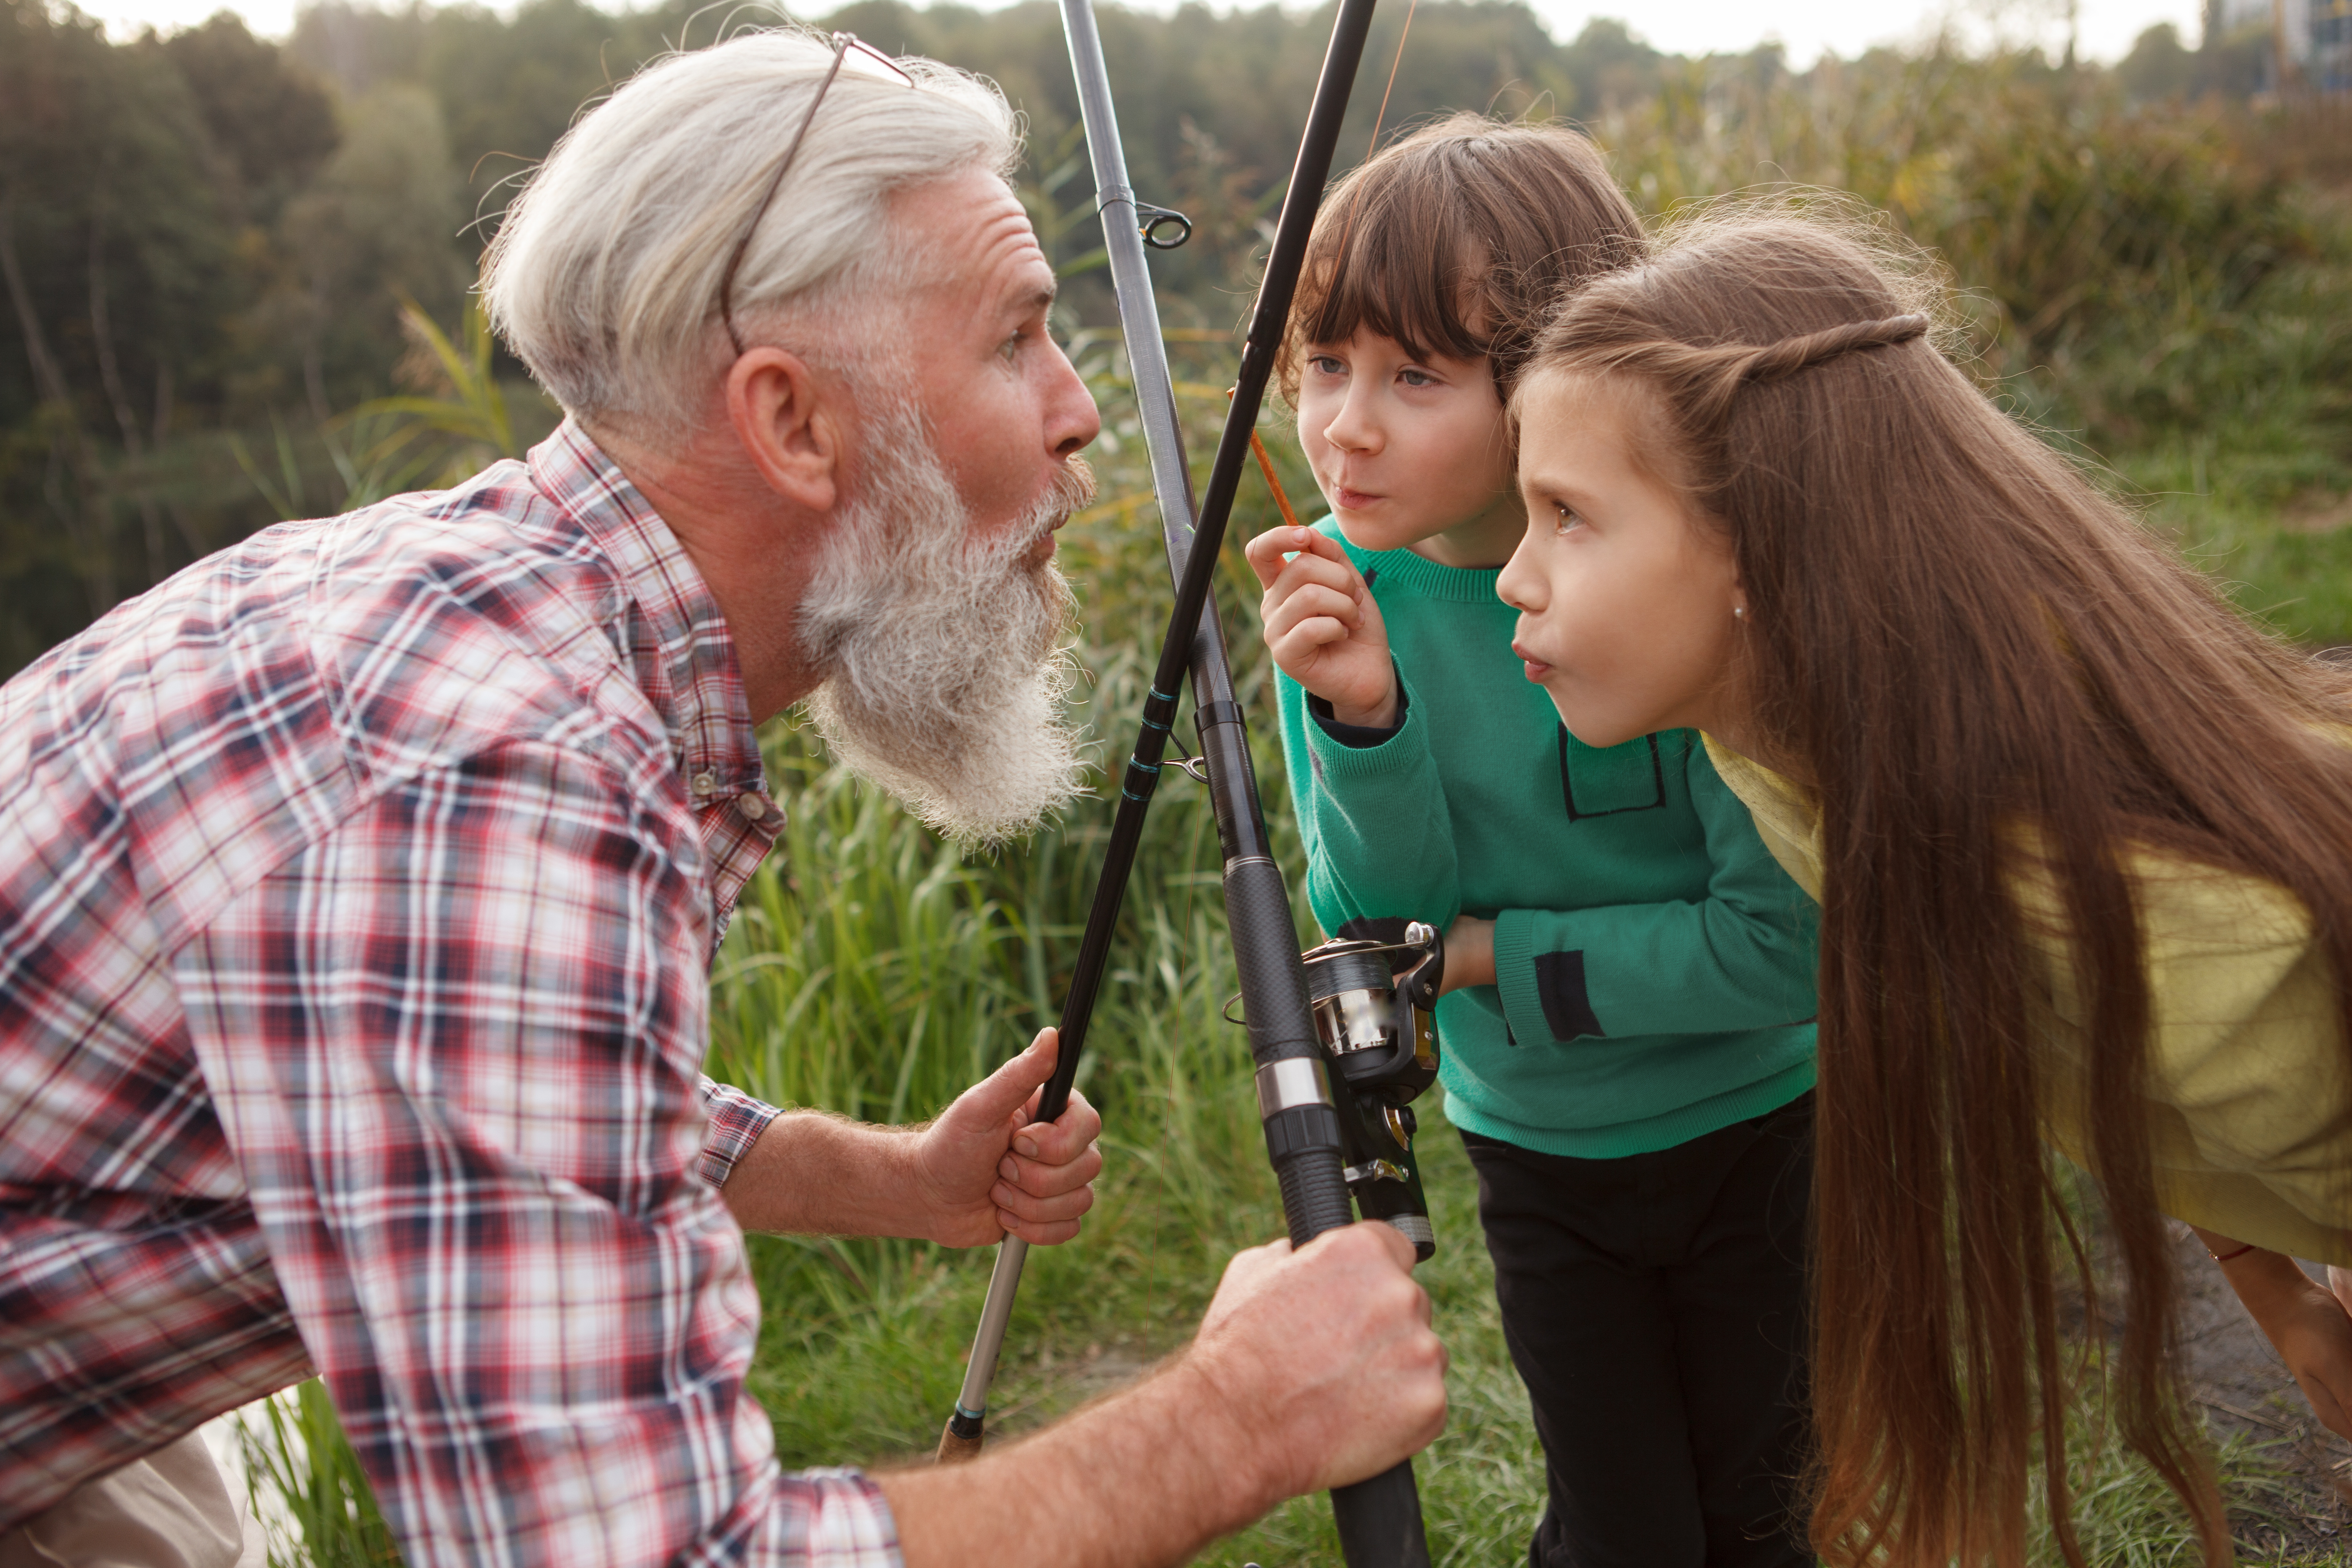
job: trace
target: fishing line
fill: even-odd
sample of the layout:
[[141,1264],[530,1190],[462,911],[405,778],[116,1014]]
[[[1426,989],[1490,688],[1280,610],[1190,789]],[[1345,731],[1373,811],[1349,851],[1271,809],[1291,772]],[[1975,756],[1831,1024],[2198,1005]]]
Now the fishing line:
[[[1377,151],[1381,126],[1400,68],[1418,0],[1409,0],[1407,16],[1401,29],[1399,41],[1368,147],[1366,157],[1368,163]],[[1333,272],[1335,279],[1346,258],[1357,206],[1360,201],[1362,188],[1360,183],[1351,197],[1343,224]]]
[[[1368,145],[1367,163],[1377,151],[1381,132],[1419,0],[1409,0],[1408,9]],[[1252,451],[1286,525],[1295,528],[1301,526],[1262,440],[1254,429],[1250,438]],[[1352,195],[1343,224],[1338,252],[1339,259],[1344,263],[1356,208],[1361,197],[1361,185]],[[1227,395],[1230,400],[1234,391],[1228,388]]]

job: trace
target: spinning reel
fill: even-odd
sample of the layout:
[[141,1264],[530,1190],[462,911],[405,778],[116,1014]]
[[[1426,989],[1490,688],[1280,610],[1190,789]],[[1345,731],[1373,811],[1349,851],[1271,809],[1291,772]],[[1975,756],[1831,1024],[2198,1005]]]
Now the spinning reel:
[[1443,939],[1434,927],[1416,921],[1403,924],[1401,941],[1341,936],[1301,954],[1318,1040],[1331,1072],[1331,1100],[1340,1121],[1347,1184],[1364,1217],[1386,1220],[1413,1243],[1418,1261],[1433,1256],[1435,1242],[1411,1142],[1417,1129],[1411,1102],[1436,1079],[1440,1053],[1430,1018],[1444,973]]

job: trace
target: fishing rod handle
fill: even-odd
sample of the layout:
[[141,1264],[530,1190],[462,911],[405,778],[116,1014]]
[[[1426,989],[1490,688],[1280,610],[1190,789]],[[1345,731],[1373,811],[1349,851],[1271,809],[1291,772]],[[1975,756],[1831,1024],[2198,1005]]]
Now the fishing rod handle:
[[1412,1464],[1408,1458],[1378,1476],[1331,1490],[1330,1495],[1345,1561],[1350,1568],[1431,1568]]

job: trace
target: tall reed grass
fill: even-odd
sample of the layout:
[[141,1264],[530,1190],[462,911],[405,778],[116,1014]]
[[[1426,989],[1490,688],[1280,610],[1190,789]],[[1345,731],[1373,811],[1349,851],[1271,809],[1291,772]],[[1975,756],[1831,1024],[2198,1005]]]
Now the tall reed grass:
[[[2136,110],[2026,60],[1931,56],[1826,67],[1806,79],[1696,66],[1657,99],[1607,112],[1592,126],[1621,175],[1652,210],[1765,182],[1850,190],[1947,258],[1973,302],[1984,376],[2060,440],[2106,458],[2165,526],[2287,631],[2317,641],[2352,641],[2352,529],[2299,532],[2278,522],[2305,499],[2351,491],[2352,250],[2343,221],[2249,157],[2237,127],[2200,112]],[[966,861],[782,722],[763,737],[789,829],[746,893],[714,973],[710,1071],[773,1100],[892,1122],[927,1118],[1056,1016],[1110,813],[1088,801],[1024,847]],[[1082,1238],[1033,1255],[998,1387],[997,1430],[1012,1435],[1130,1375],[1184,1340],[1226,1255],[1282,1228],[1249,1094],[1245,1042],[1219,1015],[1235,986],[1215,874],[1215,835],[1203,790],[1172,771],[1163,776],[1078,1082],[1104,1112],[1109,1165]],[[953,1396],[990,1257],[901,1241],[751,1237],[765,1319],[751,1383],[771,1414],[785,1463],[899,1462],[928,1450]],[[1440,1257],[1422,1270],[1454,1355],[1454,1421],[1420,1468],[1438,1560],[1469,1565],[1517,1557],[1542,1504],[1542,1461],[1498,1330],[1466,1162],[1433,1104],[1423,1142]],[[1083,716],[1108,762],[1128,744],[1170,599],[1143,453],[1116,338],[1079,331],[1071,347],[1107,415],[1096,459],[1104,500],[1063,532],[1061,556],[1085,606]],[[257,1484],[283,1491],[316,1563],[382,1560],[349,1479],[324,1485],[301,1455],[346,1453],[315,1388],[257,1436]],[[2084,1537],[2098,1563],[2181,1562],[2189,1539],[2166,1493],[2113,1446],[2096,1447],[2095,1386],[2085,1391]],[[1297,855],[1246,570],[1232,558],[1219,581],[1275,844]],[[1221,299],[1169,302],[1179,378],[1197,458],[1206,458],[1232,368]],[[1291,1504],[1202,1562],[1335,1563],[1327,1508],[1314,1498]],[[452,422],[479,414],[467,387],[488,362],[443,338]],[[2237,1495],[2260,1500],[2277,1466],[2241,1443],[2221,1457]],[[1267,435],[1295,498],[1314,500],[1303,461],[1270,414]],[[1234,521],[1234,544],[1275,519],[1253,477]],[[1066,217],[1058,190],[1032,189],[1043,227]]]

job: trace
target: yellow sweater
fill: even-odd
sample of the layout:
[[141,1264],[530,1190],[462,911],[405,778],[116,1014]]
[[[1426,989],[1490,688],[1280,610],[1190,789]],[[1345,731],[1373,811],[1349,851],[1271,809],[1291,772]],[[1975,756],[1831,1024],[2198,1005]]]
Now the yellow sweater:
[[[2149,1072],[2149,1114],[2159,1205],[2168,1213],[2218,1233],[2303,1258],[2352,1267],[2352,1089],[2328,967],[2313,947],[2307,910],[2293,894],[2269,882],[2146,851],[2126,859],[2140,897],[2154,1030]],[[2044,1112],[2045,1137],[2080,1164],[2089,1143],[2079,1093],[2086,1060],[2084,1017],[2057,892],[2046,876],[2015,885],[2044,986],[2029,1003],[2029,1019],[2051,1052]],[[1750,809],[1764,843],[1790,876],[1818,900],[1822,888],[1820,811],[1811,791],[1707,738],[1707,749],[1722,780]]]

